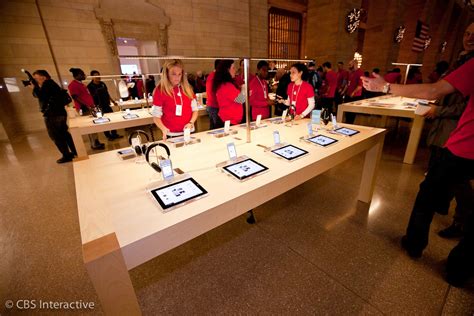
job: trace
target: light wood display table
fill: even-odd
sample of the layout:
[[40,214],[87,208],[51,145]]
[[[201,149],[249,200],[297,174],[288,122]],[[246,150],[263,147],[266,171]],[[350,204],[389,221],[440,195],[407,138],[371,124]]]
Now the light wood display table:
[[[132,114],[137,114],[140,118],[132,119],[124,119],[123,116],[127,113],[123,112],[104,113],[104,117],[110,118],[110,122],[99,124],[93,123],[93,116],[80,116],[73,118],[69,118],[68,125],[69,123],[69,131],[71,134],[76,148],[78,159],[86,159],[88,156],[82,136],[85,135],[107,131],[127,128],[146,125],[154,124],[152,115],[149,113],[149,109],[140,109],[131,111]],[[207,115],[205,107],[199,109],[198,117]],[[195,124],[195,129],[198,129],[198,119]]]
[[[147,106],[147,101],[144,99],[140,99],[138,100],[131,100],[123,101],[121,105],[122,109],[136,109],[141,108],[150,107],[154,104],[152,99],[148,99],[148,104]],[[112,106],[113,111],[120,111],[119,101],[115,101],[117,104],[117,106]]]
[[124,119],[125,112],[106,113],[104,117],[110,118],[110,122],[99,124],[93,124],[93,116],[79,116],[74,118],[70,118],[68,123],[69,125],[69,131],[71,134],[77,151],[78,159],[83,159],[88,157],[84,142],[82,136],[85,135],[107,131],[132,127],[153,124],[153,118],[147,109],[135,110],[130,112],[139,116],[137,119]]
[[349,112],[376,115],[381,115],[380,127],[385,127],[388,116],[409,118],[413,120],[410,134],[404,157],[403,162],[409,164],[413,164],[420,139],[424,123],[424,117],[415,114],[415,107],[409,107],[403,103],[410,102],[414,102],[416,99],[394,96],[386,96],[382,97],[378,97],[347,103],[340,104],[338,108],[337,119],[338,122],[343,122],[345,112]]
[[[358,199],[369,204],[372,196],[385,133],[385,129],[348,125],[362,132],[352,137],[321,133],[340,141],[326,148],[299,141],[299,137],[306,134],[307,119],[291,127],[265,122],[268,126],[252,131],[252,143],[245,143],[245,128],[236,127],[238,134],[221,138],[216,138],[204,132],[193,135],[201,139],[201,143],[178,148],[170,147],[173,166],[189,174],[209,192],[207,196],[166,213],[162,213],[155,202],[145,191],[151,180],[161,176],[146,163],[138,163],[133,159],[122,161],[114,151],[91,155],[90,159],[73,162],[84,262],[106,314],[124,314],[128,315],[141,314],[128,271],[286,192],[312,178],[363,152],[365,157]],[[269,168],[268,172],[244,182],[239,182],[217,169],[215,165],[228,159],[226,145],[229,141],[235,143],[238,155],[246,155]],[[309,154],[292,162],[277,158],[256,144],[271,146],[273,142],[272,132],[279,129],[282,141],[305,149]]]

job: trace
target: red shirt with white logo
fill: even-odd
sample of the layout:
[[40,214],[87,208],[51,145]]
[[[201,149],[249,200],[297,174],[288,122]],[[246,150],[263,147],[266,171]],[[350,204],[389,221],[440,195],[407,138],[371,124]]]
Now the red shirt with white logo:
[[303,81],[300,85],[295,85],[294,81],[288,85],[287,92],[290,103],[290,107],[295,101],[296,111],[296,115],[300,115],[307,108],[309,104],[308,102],[308,98],[314,98],[314,90],[311,84],[305,81]]
[[[168,95],[165,91],[161,92],[160,85],[155,89],[153,95],[153,106],[162,109],[154,109],[153,112],[161,113],[161,120],[165,126],[169,129],[171,133],[182,133],[186,124],[187,124],[191,121],[193,109],[192,106],[192,100],[195,98],[190,98],[184,94],[183,90],[180,85],[173,87],[172,95]],[[177,115],[177,106],[182,104],[181,115]]]

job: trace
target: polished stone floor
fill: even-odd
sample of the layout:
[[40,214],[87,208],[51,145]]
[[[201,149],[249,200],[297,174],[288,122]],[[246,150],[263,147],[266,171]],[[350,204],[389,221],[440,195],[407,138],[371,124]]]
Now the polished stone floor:
[[[445,259],[456,242],[442,239],[435,234],[451,222],[451,216],[436,215],[432,225],[429,246],[420,260],[412,260],[399,248],[399,238],[403,233],[425,168],[427,157],[426,147],[419,150],[415,166],[401,163],[408,135],[402,129],[387,136],[373,201],[370,207],[356,200],[363,160],[362,154],[255,209],[258,224],[248,225],[243,215],[131,271],[131,276],[142,309],[145,315],[166,314],[186,315],[193,314],[373,314],[473,315],[474,310],[474,283],[463,289],[452,288],[443,279]],[[18,308],[6,312],[3,305],[6,300],[71,301],[96,302],[94,311],[80,310],[81,313],[101,313],[100,304],[83,265],[72,164],[56,165],[55,160],[60,157],[44,131],[27,135],[18,135],[14,142],[0,142],[0,315],[18,313]],[[125,140],[107,143],[108,149],[125,146]]]

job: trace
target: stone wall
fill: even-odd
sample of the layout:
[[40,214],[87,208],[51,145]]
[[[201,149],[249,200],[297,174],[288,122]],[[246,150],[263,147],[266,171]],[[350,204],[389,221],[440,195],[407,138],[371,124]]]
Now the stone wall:
[[[0,109],[0,138],[12,138],[13,134],[43,130],[44,126],[37,102],[31,95],[31,91],[21,86],[19,92],[8,93],[3,78],[26,78],[19,69],[24,68],[31,70],[46,69],[57,82],[70,82],[72,78],[68,70],[72,67],[82,68],[88,74],[91,69],[97,69],[103,74],[116,74],[120,71],[117,57],[118,53],[113,51],[114,41],[109,36],[132,36],[144,41],[156,40],[160,54],[195,56],[255,56],[262,57],[267,55],[267,0],[244,1],[234,0],[138,0],[133,2],[121,0],[114,1],[108,0],[38,0],[39,8],[43,16],[46,34],[42,26],[40,16],[34,0],[5,0],[0,2],[0,52],[0,93],[2,105]],[[198,70],[211,71],[213,67],[213,61],[185,61],[186,70],[190,72]],[[55,69],[51,49],[57,61],[59,73]],[[116,95],[114,86],[108,83],[111,94]],[[48,48],[47,34],[52,49]]]
[[[22,87],[19,79],[25,77],[19,69],[24,68],[31,70],[47,69],[55,80],[68,83],[72,79],[68,69],[72,67],[81,67],[86,73],[95,68],[103,74],[116,74],[120,71],[114,37],[131,37],[146,42],[156,42],[159,54],[195,56],[243,56],[266,57],[268,53],[268,8],[274,6],[303,13],[303,26],[301,58],[315,58],[318,64],[328,61],[334,63],[351,59],[359,43],[357,31],[351,34],[345,31],[345,18],[350,9],[361,7],[363,0],[180,0],[139,0],[131,2],[127,0],[38,0],[45,27],[43,28],[35,0],[1,0],[0,5],[0,67],[0,139],[11,138],[17,133],[43,130],[44,126],[36,100],[31,97],[31,91]],[[452,61],[461,47],[460,42],[465,27],[473,13],[457,9],[456,0],[393,0],[379,1],[364,1],[368,6],[368,12],[363,49],[363,69],[381,68],[382,72],[392,68],[391,62],[424,62],[423,70],[425,78],[440,59]],[[418,18],[430,23],[433,39],[432,44],[426,52],[420,54],[410,51]],[[212,71],[214,61],[185,61],[186,71],[191,72],[198,70]],[[407,29],[404,41],[400,44],[393,43],[393,33],[398,25],[405,25]],[[9,93],[5,88],[5,78],[15,78],[20,91]],[[445,53],[440,52],[439,47],[444,40],[449,41]],[[115,87],[109,84],[109,89],[115,97]],[[54,67],[53,54],[59,70]],[[256,71],[254,61],[251,71]],[[49,50],[47,35],[51,46]]]
[[357,48],[357,31],[351,34],[345,31],[345,18],[348,12],[353,8],[361,8],[361,0],[338,0],[334,1],[326,0],[309,0],[308,4],[307,25],[306,57],[316,59],[317,64],[321,64],[328,61],[334,64],[338,61],[347,61],[352,58]]
[[[461,48],[462,34],[469,21],[473,19],[473,14],[464,9],[456,10],[456,0],[397,0],[375,1],[369,1],[367,21],[363,26],[365,33],[362,50],[363,60],[362,69],[371,71],[375,67],[380,68],[382,73],[395,67],[392,62],[407,63],[423,63],[422,72],[425,80],[433,70],[437,62],[441,60],[453,61]],[[339,61],[346,62],[351,59],[357,49],[358,39],[357,31],[351,34],[345,31],[345,17],[351,8],[361,8],[361,0],[308,0],[306,55],[310,58],[316,58],[318,65],[328,60],[334,64]],[[418,18],[430,25],[431,45],[425,52],[417,53],[411,49]],[[393,39],[396,28],[403,25],[407,28],[402,43],[396,44]],[[448,42],[447,49],[441,54],[440,46],[445,40]]]

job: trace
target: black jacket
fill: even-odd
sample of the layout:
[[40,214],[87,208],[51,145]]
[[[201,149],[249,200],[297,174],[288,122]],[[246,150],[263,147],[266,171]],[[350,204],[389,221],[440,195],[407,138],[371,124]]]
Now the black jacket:
[[105,83],[101,81],[99,84],[95,84],[92,80],[87,86],[88,89],[94,100],[95,105],[99,107],[103,113],[109,113],[113,112],[112,108],[110,106],[110,95],[109,95],[107,87]]
[[67,114],[65,109],[64,104],[61,104],[61,90],[60,86],[51,79],[46,79],[41,87],[35,87],[33,91],[33,96],[39,99],[40,110],[45,117],[60,116],[66,116]]

